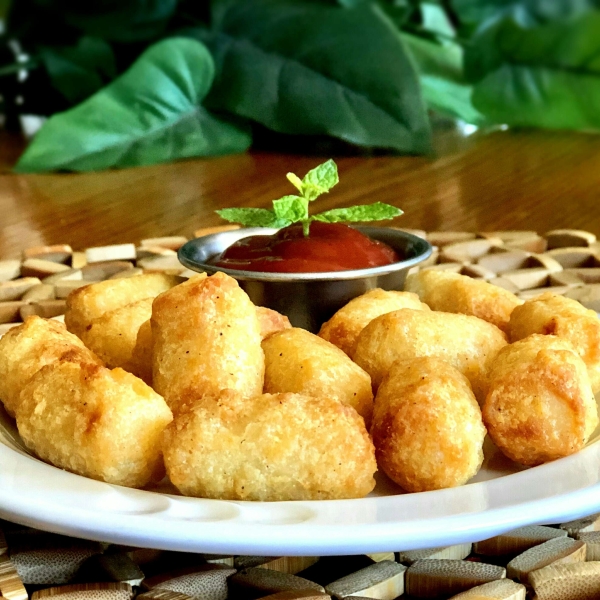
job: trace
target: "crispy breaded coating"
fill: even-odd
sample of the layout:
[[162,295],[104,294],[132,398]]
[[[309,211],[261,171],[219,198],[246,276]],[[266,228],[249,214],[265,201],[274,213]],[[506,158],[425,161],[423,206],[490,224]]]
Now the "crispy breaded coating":
[[486,433],[480,409],[466,377],[442,359],[422,357],[395,362],[379,388],[376,396],[372,432],[378,466],[394,481],[408,492],[419,492],[447,488],[464,484],[478,472],[483,461],[483,443]]
[[506,333],[511,313],[514,308],[524,303],[516,295],[509,291],[484,281],[448,271],[438,270],[423,270],[407,276],[404,289],[417,294],[422,302],[426,303],[432,310],[469,315],[477,317],[495,325]]
[[499,350],[506,345],[505,335],[495,326],[473,316],[433,311],[402,309],[375,318],[360,334],[354,356],[355,362],[371,375],[373,386],[377,388],[395,361],[399,359],[407,359],[419,357],[434,357],[447,361],[469,379],[474,393],[480,404],[485,397],[487,372]]
[[594,311],[587,309],[575,300],[547,292],[537,297],[532,298],[516,309],[511,316],[508,332],[510,340],[514,342],[535,333],[549,335],[553,335],[566,339],[571,343],[586,365],[594,394],[600,392],[600,320]]
[[497,356],[489,375],[489,390],[483,409],[484,422],[493,441],[506,456],[521,464],[533,466],[569,455],[581,449],[598,424],[597,407],[584,363],[568,340],[552,336],[534,334],[504,348]]
[[420,310],[429,310],[429,307],[421,302],[416,294],[396,291],[387,291],[377,288],[365,293],[349,302],[332,316],[327,322],[323,324],[318,334],[322,338],[330,342],[345,352],[348,356],[353,357],[358,336],[370,321],[383,314],[404,308],[410,308]]
[[27,317],[23,324],[9,330],[0,340],[0,397],[9,415],[14,416],[18,405],[21,390],[36,373],[44,366],[58,361],[85,362],[102,364],[101,360],[85,347],[80,339],[67,331],[63,324],[35,316]]
[[140,326],[130,360],[124,369],[137,376],[149,385],[152,385],[153,338],[152,333],[151,320],[149,319]]
[[257,306],[256,311],[259,322],[261,337],[263,340],[274,333],[288,329],[292,327],[288,317],[274,310],[265,307]]
[[146,298],[122,307],[112,310],[93,320],[82,333],[81,338],[85,345],[104,361],[105,365],[110,368],[120,367],[130,371],[132,356],[137,340],[139,330],[142,324],[150,319],[152,312],[152,306],[153,298]]
[[205,394],[217,394],[224,389],[234,389],[248,397],[262,393],[264,378],[264,355],[261,345],[260,327],[255,307],[236,280],[220,272],[208,277],[194,277],[157,297],[154,301],[151,321],[153,341],[153,385],[157,392],[162,394],[172,410]]
[[153,298],[172,287],[181,281],[180,277],[158,273],[137,275],[129,278],[111,279],[81,287],[70,293],[67,299],[65,317],[65,323],[68,330],[80,337],[93,320],[100,317],[108,312],[146,298]]
[[373,477],[376,467],[373,445],[361,418],[354,410],[338,401],[328,398],[315,398],[298,394],[265,394],[247,399],[229,389],[215,397],[204,396],[189,410],[176,414],[174,422],[164,431],[163,449],[166,468],[171,481],[184,495],[220,499],[270,501],[299,500],[314,500],[363,497],[373,489],[375,484]]
[[334,345],[303,329],[292,328],[272,335],[261,344],[265,353],[265,372],[264,393],[289,392],[303,394],[319,398],[324,397],[334,398],[353,408],[364,418],[367,428],[370,427],[373,405],[373,396],[370,376],[342,351]]
[[119,368],[111,370],[98,365],[58,362],[42,368],[23,389],[16,416],[18,430],[25,444],[41,458],[59,467],[84,476],[114,484],[140,488],[160,474],[162,467],[160,440],[163,430],[172,421],[172,415],[163,399],[139,379]]

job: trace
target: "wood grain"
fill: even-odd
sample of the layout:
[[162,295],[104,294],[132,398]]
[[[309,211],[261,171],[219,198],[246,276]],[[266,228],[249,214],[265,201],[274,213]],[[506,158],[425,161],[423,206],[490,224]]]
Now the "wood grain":
[[[332,192],[314,203],[313,212],[356,203],[387,202],[401,207],[406,213],[394,222],[399,226],[424,230],[473,231],[508,229],[533,229],[543,233],[552,229],[583,229],[600,234],[600,136],[567,133],[507,131],[474,136],[465,143],[445,149],[436,157],[373,156],[336,158],[342,181]],[[293,191],[284,176],[290,170],[301,175],[327,157],[290,155],[259,152],[141,168],[85,174],[18,175],[5,173],[18,155],[19,141],[0,135],[0,181],[0,258],[17,258],[25,247],[69,243],[76,249],[127,242],[137,243],[142,239],[161,236],[190,235],[196,229],[221,223],[214,210],[228,205],[268,207],[271,200]]]

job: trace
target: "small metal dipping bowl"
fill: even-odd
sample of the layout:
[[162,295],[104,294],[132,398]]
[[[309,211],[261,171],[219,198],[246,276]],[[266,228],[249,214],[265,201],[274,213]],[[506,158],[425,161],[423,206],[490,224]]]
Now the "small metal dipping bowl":
[[432,252],[432,247],[426,240],[409,233],[389,228],[364,226],[355,228],[366,235],[389,245],[406,258],[399,262],[384,266],[335,272],[307,273],[279,273],[257,272],[217,267],[209,262],[239,239],[253,235],[270,235],[278,230],[269,228],[248,228],[217,233],[192,240],[181,247],[178,253],[179,261],[189,269],[210,274],[220,271],[234,277],[256,305],[270,308],[288,316],[293,326],[317,332],[322,324],[350,300],[372,289],[401,290],[409,269],[428,258]]

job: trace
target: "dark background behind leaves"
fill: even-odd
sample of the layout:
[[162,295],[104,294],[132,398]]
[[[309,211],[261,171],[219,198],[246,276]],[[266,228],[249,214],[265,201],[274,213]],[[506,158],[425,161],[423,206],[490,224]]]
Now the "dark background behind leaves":
[[600,0],[299,0],[88,0],[0,0],[0,14],[5,13],[5,31],[0,42],[0,91],[6,128],[16,128],[21,114],[51,116],[18,164],[21,171],[92,170],[245,150],[250,145],[277,145],[289,150],[338,147],[347,151],[381,151],[418,154],[431,152],[431,117],[441,116],[484,127],[499,125],[587,130],[600,130]]

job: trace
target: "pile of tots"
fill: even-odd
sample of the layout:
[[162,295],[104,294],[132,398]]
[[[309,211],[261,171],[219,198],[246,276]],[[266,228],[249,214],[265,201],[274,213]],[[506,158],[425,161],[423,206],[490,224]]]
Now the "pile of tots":
[[162,274],[147,274],[92,284],[74,291],[68,298],[65,324],[32,316],[0,338],[0,397],[26,445],[40,458],[67,471],[114,484],[141,488],[166,477],[183,494],[197,497],[260,501],[353,498],[366,496],[375,486],[374,474],[378,468],[408,493],[463,485],[481,469],[485,433],[510,460],[532,467],[579,451],[599,424],[594,394],[600,390],[600,319],[576,301],[548,293],[524,302],[509,292],[485,282],[445,271],[425,270],[408,276],[405,292],[372,290],[348,303],[323,325],[318,335],[291,326],[286,317],[253,304],[235,280],[222,273],[185,280]]

